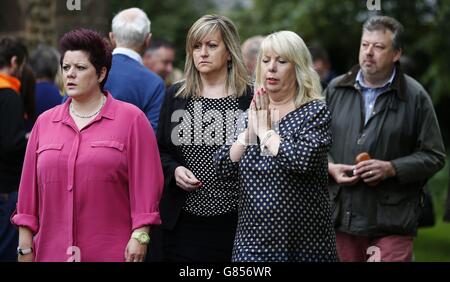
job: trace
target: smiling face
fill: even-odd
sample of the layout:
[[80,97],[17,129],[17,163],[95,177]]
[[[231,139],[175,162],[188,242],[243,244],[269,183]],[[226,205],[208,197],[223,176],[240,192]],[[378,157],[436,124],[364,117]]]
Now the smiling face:
[[395,64],[399,60],[402,52],[393,48],[393,33],[387,29],[385,30],[376,30],[372,31],[364,30],[361,41],[359,56],[359,63],[365,78],[370,77],[375,77],[378,79],[387,79],[391,74]]
[[97,73],[95,68],[89,60],[89,57],[87,53],[83,51],[67,51],[64,55],[62,66],[62,73],[64,85],[68,96],[74,98],[87,96],[100,91],[99,79],[101,81],[105,78],[106,68],[102,69],[100,76]]
[[227,70],[227,63],[230,59],[230,55],[224,43],[220,32],[216,31],[211,34],[206,36],[198,42],[194,44],[193,53],[193,58],[194,64],[197,70],[202,74],[206,74],[226,72]]
[[282,97],[285,95],[292,95],[296,90],[296,76],[294,64],[288,61],[277,54],[273,50],[269,49],[264,52],[262,56],[261,67],[261,71],[262,81],[264,86],[270,95],[275,93],[278,97]]

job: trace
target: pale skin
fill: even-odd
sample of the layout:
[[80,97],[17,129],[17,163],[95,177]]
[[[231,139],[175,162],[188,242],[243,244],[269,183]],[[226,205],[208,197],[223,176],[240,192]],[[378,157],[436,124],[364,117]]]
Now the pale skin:
[[[226,88],[227,72],[227,64],[230,59],[230,55],[223,41],[221,34],[218,31],[210,35],[205,36],[201,41],[195,44],[192,56],[194,61],[194,65],[199,73],[202,83],[201,96],[208,98],[220,98],[228,96],[230,91]],[[178,166],[175,170],[174,174],[177,185],[182,189],[188,192],[192,192],[197,189],[201,188],[202,184],[198,178],[187,168],[183,166]]]
[[175,59],[175,50],[169,48],[162,47],[158,49],[151,52],[149,51],[144,54],[143,61],[144,64],[147,68],[156,73],[164,80],[172,73],[173,69],[173,63]]
[[[255,90],[255,94],[250,106],[249,113],[248,127],[244,131],[243,136],[246,142],[254,143],[255,138],[263,139],[267,132],[272,129],[272,123],[278,121],[289,113],[296,109],[294,101],[297,91],[297,85],[294,64],[287,61],[271,50],[267,50],[263,55],[261,65],[261,73],[264,86]],[[236,140],[233,144],[230,150],[230,159],[234,162],[239,162],[247,147]],[[266,147],[271,156],[277,156],[281,140],[279,134],[274,134],[267,140]]]
[[[77,50],[75,51],[67,51],[64,55],[62,66],[62,74],[65,87],[68,96],[72,98],[72,105],[76,112],[83,115],[88,115],[96,111],[101,104],[103,95],[100,88],[100,83],[105,78],[106,72],[106,67],[102,68],[98,75],[95,68],[89,60],[88,54],[83,51]],[[80,131],[81,130],[95,119],[96,115],[90,118],[81,118],[69,112],[71,116]]]
[[[83,51],[77,50],[75,51],[67,51],[64,55],[62,66],[62,71],[63,79],[67,94],[72,98],[72,102],[75,109],[78,113],[86,115],[98,109],[103,95],[100,88],[100,82],[105,78],[106,72],[106,67],[102,68],[98,75],[95,68],[90,62],[88,54]],[[144,261],[147,250],[147,245],[142,245],[135,239],[132,238],[130,233],[130,239],[124,251],[124,257],[127,262],[140,262]],[[19,246],[23,249],[28,248],[33,246],[33,235],[31,230],[25,227],[19,227]],[[96,117],[96,116],[87,119],[78,117],[71,114],[71,116],[80,131]],[[34,252],[26,255],[18,255],[18,262],[30,262],[34,260]],[[144,226],[134,231],[143,231],[149,233],[150,226]]]
[[[379,87],[385,84],[391,76],[396,62],[401,58],[402,49],[396,50],[393,46],[393,33],[389,30],[384,31],[380,30],[369,31],[365,30],[362,35],[359,57],[359,61],[363,74],[364,82],[371,87]],[[351,165],[328,163],[328,172],[339,185],[352,185],[361,180],[369,184],[375,184],[388,178],[395,177],[396,173],[395,169],[390,161],[372,159],[358,163],[354,166]],[[354,176],[350,177],[345,173],[352,170]]]

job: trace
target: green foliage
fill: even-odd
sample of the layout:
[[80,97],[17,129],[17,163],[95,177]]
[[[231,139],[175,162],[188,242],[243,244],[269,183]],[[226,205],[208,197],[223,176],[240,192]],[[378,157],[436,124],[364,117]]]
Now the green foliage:
[[424,262],[450,262],[450,242],[449,238],[450,230],[450,223],[442,221],[445,205],[447,195],[449,163],[447,162],[446,166],[429,181],[428,184],[429,189],[433,197],[434,207],[436,215],[436,225],[430,228],[420,228],[417,236],[414,241],[414,247],[415,261]]
[[229,14],[239,27],[242,40],[256,34],[267,34],[278,30],[287,29],[297,32],[309,46],[320,45],[327,49],[335,69],[341,74],[357,62],[357,58],[362,24],[368,17],[377,13],[396,17],[405,27],[405,46],[404,53],[412,62],[408,67],[408,72],[422,83],[430,93],[434,101],[438,103],[445,95],[449,96],[447,89],[450,78],[450,70],[447,66],[450,61],[450,6],[450,0],[421,0],[409,1],[381,0],[381,11],[368,11],[365,0],[356,1],[352,0],[331,1],[327,0],[253,0],[253,7],[247,10],[235,11]]

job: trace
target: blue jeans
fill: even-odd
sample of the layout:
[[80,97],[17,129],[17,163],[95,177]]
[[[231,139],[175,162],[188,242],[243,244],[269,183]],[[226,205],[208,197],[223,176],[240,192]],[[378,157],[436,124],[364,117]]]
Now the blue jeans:
[[11,224],[10,218],[15,209],[18,196],[18,192],[7,193],[9,194],[0,193],[0,261],[17,261],[16,249],[18,245],[18,231],[16,227]]

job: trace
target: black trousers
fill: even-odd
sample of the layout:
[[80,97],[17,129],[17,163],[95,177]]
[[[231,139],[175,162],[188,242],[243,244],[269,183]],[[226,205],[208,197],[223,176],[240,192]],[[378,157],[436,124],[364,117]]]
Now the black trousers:
[[206,217],[193,215],[186,212],[182,212],[174,230],[162,230],[162,257],[163,261],[176,262],[230,262],[231,258],[237,223],[237,213],[232,213],[216,216]]

